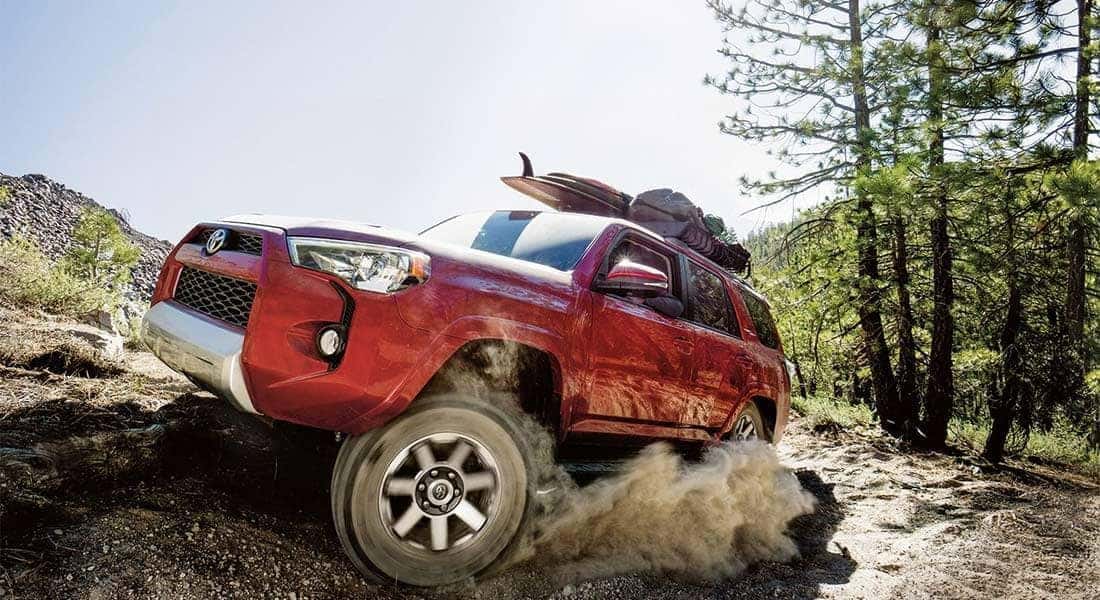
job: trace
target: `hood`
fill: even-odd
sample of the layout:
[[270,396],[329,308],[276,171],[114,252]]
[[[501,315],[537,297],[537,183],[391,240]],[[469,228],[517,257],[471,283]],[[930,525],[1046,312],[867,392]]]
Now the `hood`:
[[394,245],[404,245],[418,237],[414,234],[400,230],[368,224],[342,220],[255,214],[226,217],[221,221],[270,227],[284,230],[288,236],[296,236],[313,237]]

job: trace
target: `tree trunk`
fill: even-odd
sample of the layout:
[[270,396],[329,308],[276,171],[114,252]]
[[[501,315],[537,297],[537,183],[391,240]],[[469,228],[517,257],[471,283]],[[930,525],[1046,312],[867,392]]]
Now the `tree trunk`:
[[[860,325],[870,367],[875,406],[881,425],[885,430],[897,433],[900,429],[900,416],[898,392],[892,369],[881,316],[881,285],[878,261],[877,225],[872,198],[865,192],[859,191],[856,204],[858,260],[858,309]],[[859,0],[849,0],[848,8],[853,98],[857,145],[856,150],[856,172],[864,172],[871,167],[870,129],[870,111],[867,103],[864,72],[862,36]]]
[[916,390],[916,352],[913,331],[913,318],[909,286],[907,235],[907,227],[902,217],[894,217],[894,243],[893,268],[898,294],[897,319],[898,341],[898,366],[897,373],[900,401],[904,409],[903,418],[906,428],[906,434],[911,438],[915,437],[919,416],[920,400]]
[[1091,42],[1091,30],[1089,21],[1092,15],[1094,0],[1077,0],[1078,16],[1078,49],[1076,65],[1076,89],[1073,146],[1076,158],[1087,158],[1089,126],[1089,112],[1090,92],[1088,83],[1091,76],[1091,55],[1088,49]]
[[1023,311],[1017,276],[1017,263],[1015,251],[1015,222],[1012,208],[1006,200],[1005,207],[1006,224],[1005,222],[1007,252],[1006,263],[1008,267],[1006,275],[1008,302],[1005,319],[1001,330],[999,342],[1001,385],[994,388],[990,401],[991,428],[984,447],[983,456],[992,463],[998,463],[1003,459],[1005,444],[1007,440],[1020,398],[1022,382],[1020,371],[1022,367],[1017,341],[1023,322]]
[[[1067,346],[1065,387],[1063,392],[1068,395],[1078,395],[1083,385],[1085,368],[1085,349],[1084,326],[1087,306],[1085,281],[1088,244],[1088,227],[1083,209],[1071,215],[1068,227],[1067,252],[1068,264],[1066,294],[1063,315]],[[1088,160],[1088,138],[1090,121],[1089,106],[1090,101],[1091,57],[1088,47],[1091,42],[1090,20],[1093,8],[1093,0],[1077,0],[1078,16],[1078,49],[1076,69],[1076,88],[1073,147],[1075,160]]]
[[813,369],[811,373],[809,388],[810,394],[812,395],[817,393],[819,372],[820,368],[820,337],[824,322],[824,318],[819,318],[816,323],[812,346],[813,361]]
[[795,367],[795,373],[797,381],[799,393],[802,398],[806,398],[808,395],[808,388],[806,380],[804,379],[800,363],[797,361],[792,361]]
[[1008,307],[1000,338],[1001,368],[1003,384],[991,399],[990,411],[992,420],[991,428],[984,447],[983,456],[992,463],[998,463],[1003,459],[1005,445],[1015,414],[1020,395],[1021,381],[1020,372],[1021,366],[1020,355],[1017,346],[1017,339],[1023,316],[1019,289],[1014,274],[1009,274]]
[[942,62],[940,29],[930,20],[927,33],[929,85],[929,102],[928,106],[930,135],[928,160],[935,214],[930,226],[933,267],[933,325],[926,394],[926,417],[925,432],[927,446],[940,450],[946,445],[947,430],[953,409],[953,330],[952,307],[953,303],[952,252],[948,231],[948,197],[944,179],[943,92],[945,73]]

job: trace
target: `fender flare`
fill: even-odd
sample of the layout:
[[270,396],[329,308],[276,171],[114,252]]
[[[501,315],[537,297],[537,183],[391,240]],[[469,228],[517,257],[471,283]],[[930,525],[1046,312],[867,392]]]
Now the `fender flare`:
[[721,439],[730,433],[734,424],[734,420],[739,414],[743,408],[747,403],[754,402],[754,398],[764,398],[774,403],[778,408],[778,402],[779,390],[767,385],[757,385],[750,388],[743,393],[740,400],[731,410],[717,434],[717,438]]
[[[559,335],[549,330],[528,324],[501,318],[481,315],[470,315],[455,320],[442,332],[438,334],[429,346],[430,350],[419,358],[420,366],[413,370],[393,393],[371,411],[357,417],[341,430],[356,434],[378,427],[406,410],[440,368],[468,343],[483,340],[514,342],[529,346],[550,355],[554,362],[554,384],[558,393],[564,395],[566,386],[570,384],[563,375],[567,367],[562,364],[564,341]],[[562,402],[562,419],[565,415],[566,403]]]

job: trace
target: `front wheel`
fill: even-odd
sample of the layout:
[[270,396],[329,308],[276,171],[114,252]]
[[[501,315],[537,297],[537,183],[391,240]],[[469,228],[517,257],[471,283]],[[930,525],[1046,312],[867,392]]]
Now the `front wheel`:
[[453,583],[477,575],[503,556],[521,528],[527,506],[528,480],[522,440],[507,414],[491,406],[455,398],[422,401],[382,430],[347,439],[342,447],[333,474],[331,495],[335,527],[345,551],[360,571],[376,581],[399,581],[416,586],[432,586]]

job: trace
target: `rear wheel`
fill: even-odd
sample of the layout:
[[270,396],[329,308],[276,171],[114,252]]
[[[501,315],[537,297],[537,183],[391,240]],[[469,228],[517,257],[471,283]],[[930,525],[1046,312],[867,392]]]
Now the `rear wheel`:
[[505,554],[522,526],[527,505],[528,481],[523,442],[507,414],[491,406],[456,398],[425,400],[381,430],[345,440],[333,473],[332,506],[337,533],[346,552],[361,572],[374,579],[429,586],[453,583],[477,575]]
[[745,441],[760,440],[770,442],[772,437],[767,429],[761,414],[756,404],[750,401],[744,405],[737,417],[734,420],[734,424],[726,438],[730,441]]

